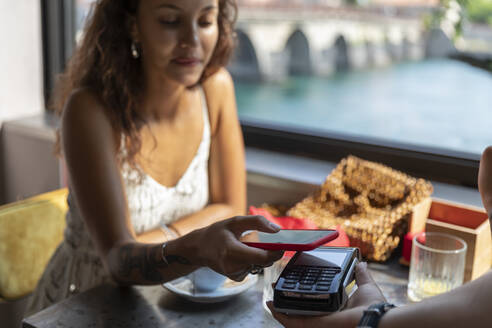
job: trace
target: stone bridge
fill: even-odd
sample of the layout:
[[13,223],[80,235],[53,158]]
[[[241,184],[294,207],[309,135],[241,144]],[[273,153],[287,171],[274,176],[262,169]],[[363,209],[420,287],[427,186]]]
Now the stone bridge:
[[289,75],[307,75],[312,74],[322,76],[345,70],[387,65],[392,62],[403,60],[416,60],[423,57],[425,45],[421,20],[413,18],[391,18],[381,15],[337,10],[321,11],[272,10],[240,8],[237,25],[238,47],[229,66],[232,75],[241,79],[262,80],[277,80]]

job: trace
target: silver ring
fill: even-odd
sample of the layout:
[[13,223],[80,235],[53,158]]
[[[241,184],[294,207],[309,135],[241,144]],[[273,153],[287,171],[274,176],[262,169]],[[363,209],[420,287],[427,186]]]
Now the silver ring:
[[260,273],[263,268],[262,266],[256,265],[252,265],[251,270],[250,268],[249,273],[254,275]]

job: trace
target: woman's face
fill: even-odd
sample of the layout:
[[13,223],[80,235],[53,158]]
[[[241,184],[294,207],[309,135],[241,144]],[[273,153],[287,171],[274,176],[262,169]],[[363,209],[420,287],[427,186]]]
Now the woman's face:
[[166,79],[170,79],[186,86],[191,86],[197,83],[210,59],[217,43],[219,31],[218,22],[219,5],[217,0],[140,0],[138,8],[133,38],[140,46],[141,56],[144,68],[152,76],[156,72]]

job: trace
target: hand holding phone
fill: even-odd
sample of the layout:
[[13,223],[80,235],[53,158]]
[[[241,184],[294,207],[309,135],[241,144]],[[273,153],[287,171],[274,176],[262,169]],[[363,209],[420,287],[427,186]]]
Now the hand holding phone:
[[338,232],[335,230],[306,230],[302,229],[296,230],[284,229],[274,233],[268,233],[257,231],[250,231],[246,233],[241,237],[241,241],[247,245],[267,250],[305,251],[312,250],[338,237]]
[[324,315],[344,309],[351,294],[356,291],[355,274],[355,268],[360,258],[359,249],[351,247],[320,247],[315,250],[306,252],[297,252],[281,273],[274,286],[273,308],[277,311],[283,313],[302,315]]

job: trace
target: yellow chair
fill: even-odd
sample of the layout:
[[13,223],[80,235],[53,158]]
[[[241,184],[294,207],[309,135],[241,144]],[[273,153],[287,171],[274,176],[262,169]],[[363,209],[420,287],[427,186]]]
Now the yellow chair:
[[69,191],[65,188],[43,194],[24,200],[0,206],[0,321],[3,327],[19,326],[23,311],[30,294],[35,288],[52,254],[63,238],[63,231],[65,227],[65,216],[67,209],[66,199]]

